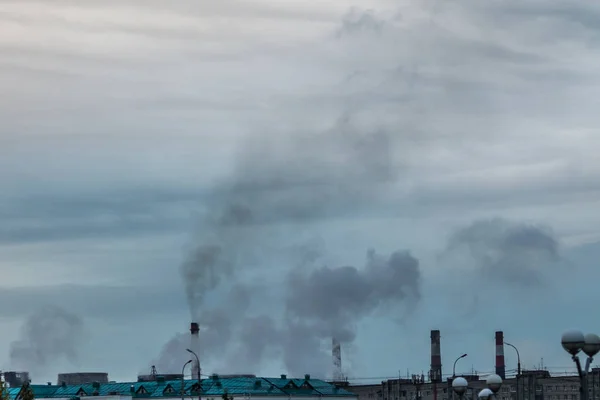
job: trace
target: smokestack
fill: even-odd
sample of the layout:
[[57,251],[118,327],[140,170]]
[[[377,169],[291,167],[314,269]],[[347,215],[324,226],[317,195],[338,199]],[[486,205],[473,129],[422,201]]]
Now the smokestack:
[[343,381],[342,367],[341,360],[341,346],[339,341],[334,337],[332,340],[332,351],[333,373],[333,382],[339,382]]
[[504,352],[504,348],[503,331],[496,331],[495,335],[496,347],[496,361],[495,368],[496,374],[500,376],[503,379],[505,379],[505,365]]
[[431,370],[430,375],[431,382],[438,383],[442,381],[442,371],[440,337],[440,330],[431,330]]
[[[190,349],[197,354],[199,354],[199,325],[195,322],[191,322],[190,329],[191,336],[190,341]],[[192,379],[200,379],[200,366],[199,361],[193,359],[192,368]]]

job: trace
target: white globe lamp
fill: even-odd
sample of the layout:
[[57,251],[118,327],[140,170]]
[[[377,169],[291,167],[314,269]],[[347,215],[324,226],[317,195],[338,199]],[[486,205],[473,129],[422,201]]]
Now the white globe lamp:
[[500,376],[496,374],[492,374],[486,379],[486,383],[489,389],[495,394],[499,391],[501,387],[503,382]]
[[466,379],[462,377],[456,377],[452,382],[452,388],[457,395],[461,396],[467,391],[468,383]]
[[493,398],[493,393],[491,389],[485,388],[479,392],[478,397],[481,400],[488,400],[492,398]]
[[584,344],[582,349],[585,354],[589,357],[594,357],[600,350],[600,337],[595,334],[591,333],[584,336]]
[[573,330],[567,332],[562,335],[561,342],[563,348],[569,353],[574,356],[578,354],[580,350],[584,347],[585,343],[585,338],[582,332]]

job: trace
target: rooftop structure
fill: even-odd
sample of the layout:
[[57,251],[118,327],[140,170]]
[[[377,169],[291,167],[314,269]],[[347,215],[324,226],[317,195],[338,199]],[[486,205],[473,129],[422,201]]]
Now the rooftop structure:
[[[167,380],[158,376],[157,380],[148,382],[95,383],[79,385],[30,385],[36,398],[76,400],[85,396],[93,396],[118,399],[133,398],[182,398],[182,381],[183,391],[186,397],[201,395],[204,400],[220,400],[226,394],[234,398],[242,397],[246,399],[253,398],[282,398],[301,397],[305,399],[329,397],[334,398],[356,399],[357,395],[318,379],[312,379],[308,374],[302,379],[291,379],[283,375],[279,378],[243,377],[236,377],[230,378],[214,375],[210,378],[202,380],[201,390],[197,380]],[[9,393],[10,397],[15,400],[19,399],[21,388],[10,388]]]

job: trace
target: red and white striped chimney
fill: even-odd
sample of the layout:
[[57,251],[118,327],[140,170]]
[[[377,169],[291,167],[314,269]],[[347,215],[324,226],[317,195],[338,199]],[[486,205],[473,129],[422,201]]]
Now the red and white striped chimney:
[[430,380],[433,382],[441,382],[442,378],[441,348],[440,341],[440,330],[431,330],[431,361]]
[[503,379],[505,379],[505,369],[504,348],[503,331],[496,331],[495,335],[496,349],[496,361],[495,368],[496,374],[500,376]]

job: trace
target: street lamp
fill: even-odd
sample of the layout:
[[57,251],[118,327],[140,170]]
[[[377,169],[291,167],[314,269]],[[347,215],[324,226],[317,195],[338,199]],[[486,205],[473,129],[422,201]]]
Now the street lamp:
[[467,357],[467,354],[466,353],[462,355],[455,360],[453,366],[453,378],[455,377],[455,373],[456,363],[461,359]]
[[[569,331],[564,333],[561,339],[562,346],[571,356],[576,365],[580,382],[580,396],[581,400],[588,400],[589,392],[588,394],[587,375],[593,358],[600,350],[600,337],[597,335],[592,333],[584,335],[581,331]],[[582,368],[578,353],[582,350],[588,356],[584,368]]]
[[[467,354],[465,353],[458,357],[454,362],[453,366],[453,370],[452,379],[453,379],[456,377],[455,370],[457,362],[461,359],[467,357]],[[452,384],[450,380],[448,382],[448,389],[450,389],[451,384]],[[450,398],[453,399],[453,391],[450,391]]]
[[500,376],[496,374],[492,374],[486,379],[486,383],[493,394],[493,397],[497,396],[496,395],[499,391],[501,387],[503,382],[501,377]]
[[456,393],[459,397],[459,399],[463,400],[462,399],[467,389],[468,385],[468,383],[466,379],[462,377],[458,377],[453,379],[452,384],[452,388],[455,394]]
[[520,354],[516,346],[504,341],[503,343],[508,346],[513,348],[516,352],[517,356],[517,362],[518,362],[517,366],[516,387],[516,395],[517,400],[519,400],[520,397],[519,382],[521,375],[521,369]]
[[185,390],[184,375],[185,367],[189,364],[193,362],[194,361],[190,359],[184,364],[182,368],[181,379],[181,399],[184,400],[185,400]]
[[487,388],[484,388],[479,392],[478,397],[481,400],[490,400],[494,395],[493,391]]
[[198,355],[193,351],[190,349],[186,349],[186,351],[193,355],[196,359],[197,365],[197,378],[199,387],[198,396],[198,400],[201,400],[202,385],[200,364]]

